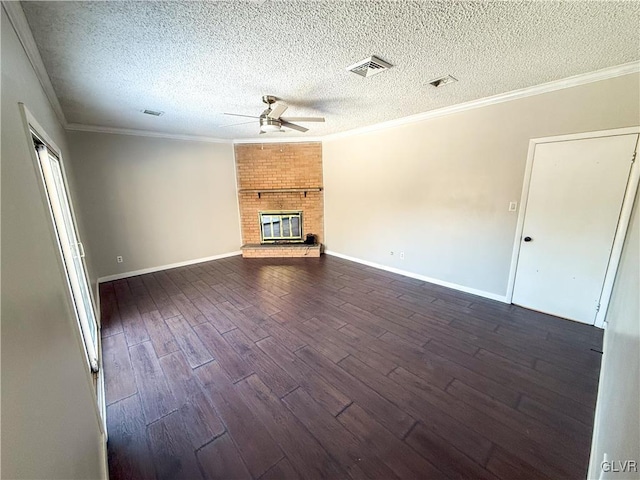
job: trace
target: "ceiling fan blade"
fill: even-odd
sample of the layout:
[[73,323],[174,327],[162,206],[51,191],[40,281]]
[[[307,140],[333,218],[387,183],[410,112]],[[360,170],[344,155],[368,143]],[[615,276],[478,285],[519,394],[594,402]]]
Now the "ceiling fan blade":
[[249,121],[251,122],[244,122],[232,124],[227,124],[218,126],[217,128],[223,128],[236,126],[250,124],[254,124],[257,122],[253,121]]
[[288,106],[285,105],[281,103],[276,103],[272,106],[270,114],[266,115],[270,118],[275,119],[279,119],[282,114],[287,110]]
[[281,123],[282,127],[284,127],[288,128],[302,132],[304,132],[308,131],[308,129],[304,127],[291,123],[288,122],[281,119]]
[[288,122],[292,121],[297,122],[325,122],[325,119],[322,117],[287,117],[285,118],[280,118],[280,120]]
[[251,118],[261,118],[256,116],[251,116],[239,114],[229,113],[224,113],[224,115],[235,116]]

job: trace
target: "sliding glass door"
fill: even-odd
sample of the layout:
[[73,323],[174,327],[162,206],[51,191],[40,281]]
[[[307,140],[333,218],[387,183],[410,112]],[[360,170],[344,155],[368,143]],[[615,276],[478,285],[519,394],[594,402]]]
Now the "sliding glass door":
[[79,241],[59,158],[38,139],[34,138],[38,158],[53,219],[66,272],[76,314],[84,342],[87,359],[92,370],[97,373],[99,366],[97,354],[98,350],[98,328],[91,299],[91,295],[84,267],[84,250],[82,245]]

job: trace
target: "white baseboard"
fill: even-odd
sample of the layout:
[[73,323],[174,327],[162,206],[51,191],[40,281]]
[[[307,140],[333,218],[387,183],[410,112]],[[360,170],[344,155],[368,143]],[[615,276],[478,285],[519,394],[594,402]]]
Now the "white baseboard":
[[475,295],[505,303],[510,303],[505,295],[500,295],[485,291],[476,289],[453,283],[429,277],[411,272],[365,260],[328,250],[325,250],[325,254],[333,256],[358,263],[382,270],[431,283],[467,293]]
[[98,278],[98,283],[117,280],[131,277],[149,273],[152,273],[169,269],[201,263],[233,256],[241,255],[241,250],[227,253],[201,258],[170,264],[133,271],[110,275]]
[[[472,288],[419,274],[353,257],[329,250],[324,250],[325,254],[333,256],[382,270],[431,283],[478,296],[506,303],[508,303],[506,296]],[[228,253],[171,264],[116,274],[98,278],[98,283],[122,279],[144,274],[157,272],[165,270],[234,256],[241,255],[241,251],[237,251]]]

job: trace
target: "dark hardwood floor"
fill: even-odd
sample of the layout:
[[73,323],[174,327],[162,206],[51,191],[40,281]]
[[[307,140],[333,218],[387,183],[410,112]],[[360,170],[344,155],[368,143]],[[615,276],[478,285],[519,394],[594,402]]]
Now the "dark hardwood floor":
[[319,259],[244,259],[236,257],[101,284],[103,354],[106,383],[109,464],[111,479],[187,479],[392,478],[579,479],[586,476],[601,355],[602,334],[598,329],[378,270],[325,255]]

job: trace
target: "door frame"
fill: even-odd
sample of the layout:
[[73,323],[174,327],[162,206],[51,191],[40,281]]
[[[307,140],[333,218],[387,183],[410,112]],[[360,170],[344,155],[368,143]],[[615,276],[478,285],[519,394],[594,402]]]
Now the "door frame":
[[[640,134],[640,126],[615,129],[530,139],[529,145],[516,228],[506,296],[507,303],[512,303],[519,255],[520,251],[533,165],[534,158],[537,145],[575,140],[636,134]],[[600,301],[600,308],[596,316],[594,326],[601,328],[607,327],[605,320],[614,282],[631,216],[634,201],[640,178],[640,167],[639,142],[636,143],[635,158],[631,168],[625,192],[609,261],[605,275]]]
[[[73,300],[71,296],[67,296],[69,312],[73,318],[74,326],[73,330],[79,347],[83,353],[85,359],[83,363],[86,369],[89,387],[96,407],[96,415],[101,432],[104,436],[104,451],[101,460],[106,469],[107,464],[106,455],[106,441],[107,437],[106,422],[106,401],[104,379],[104,369],[102,363],[102,350],[100,330],[101,326],[100,311],[92,290],[88,288],[91,302],[98,328],[97,340],[97,353],[99,368],[97,374],[92,371],[85,347],[81,327],[74,311]],[[18,106],[20,111],[32,166],[37,179],[38,187],[45,209],[50,212],[50,207],[48,195],[41,170],[40,162],[33,144],[32,137],[34,131],[40,139],[59,159],[61,172],[67,188],[69,185],[62,155],[62,151],[23,103],[19,101]],[[71,293],[71,288],[66,271],[66,266],[61,253],[55,256],[64,282]],[[52,241],[56,247],[62,253],[60,242],[54,221],[48,221],[48,228]],[[77,216],[70,198],[69,205],[74,222],[77,228]],[[85,275],[88,280],[89,278],[85,263],[82,262]]]

